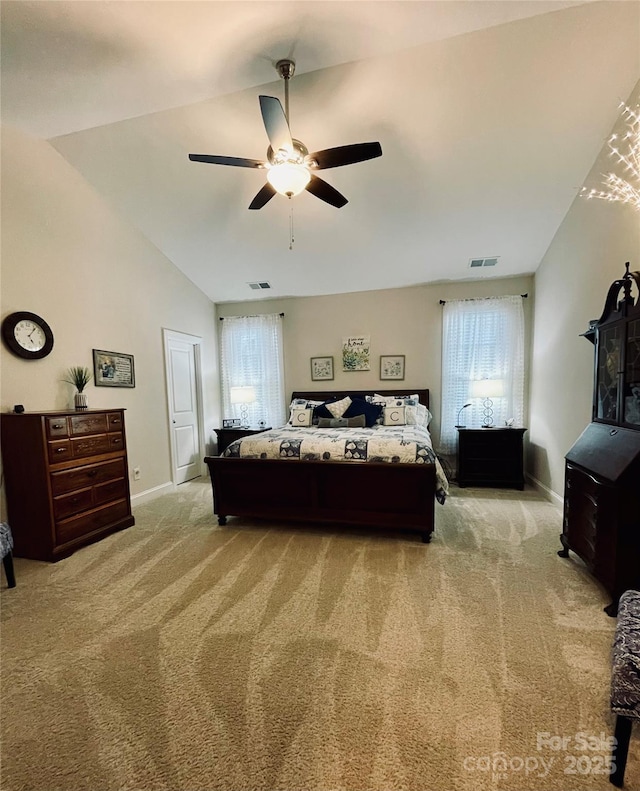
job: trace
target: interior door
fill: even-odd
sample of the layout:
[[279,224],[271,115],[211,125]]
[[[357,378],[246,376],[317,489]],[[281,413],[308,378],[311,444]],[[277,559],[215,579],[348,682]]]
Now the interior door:
[[180,337],[178,333],[166,334],[165,343],[166,352],[173,476],[174,483],[179,484],[202,475],[197,376],[197,344],[187,336]]

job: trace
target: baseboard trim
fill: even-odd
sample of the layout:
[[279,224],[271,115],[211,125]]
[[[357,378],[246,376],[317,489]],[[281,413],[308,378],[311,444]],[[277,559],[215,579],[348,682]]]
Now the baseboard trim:
[[132,507],[143,504],[163,495],[175,491],[175,486],[172,482],[168,482],[144,491],[131,496],[131,501]]
[[528,473],[525,476],[529,483],[548,498],[549,500],[562,507],[564,503],[563,497],[558,494],[533,476]]

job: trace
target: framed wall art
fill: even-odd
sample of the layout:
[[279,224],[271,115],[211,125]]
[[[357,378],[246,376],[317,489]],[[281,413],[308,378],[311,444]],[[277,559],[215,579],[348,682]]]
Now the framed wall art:
[[355,336],[343,338],[343,371],[370,371],[370,335],[366,336]]
[[380,357],[380,380],[404,380],[405,376],[405,355],[385,355]]
[[94,381],[95,386],[116,387],[126,387],[131,388],[135,387],[134,356],[129,354],[93,349]]
[[330,380],[334,380],[334,370],[333,365],[334,361],[332,356],[328,356],[324,357],[315,357],[311,358],[311,381]]

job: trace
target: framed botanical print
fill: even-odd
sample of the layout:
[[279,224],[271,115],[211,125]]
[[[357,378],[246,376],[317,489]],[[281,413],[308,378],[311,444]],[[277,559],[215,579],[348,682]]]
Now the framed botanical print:
[[405,376],[405,355],[386,355],[384,356],[380,356],[380,380],[404,380]]
[[370,335],[362,335],[343,338],[343,351],[342,355],[343,363],[343,371],[370,371]]
[[331,356],[327,356],[325,357],[315,357],[311,358],[311,377],[312,381],[329,380],[334,380],[333,357]]

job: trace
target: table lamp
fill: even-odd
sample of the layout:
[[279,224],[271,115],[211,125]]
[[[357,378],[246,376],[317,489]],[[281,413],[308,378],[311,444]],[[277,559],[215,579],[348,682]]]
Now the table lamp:
[[248,406],[256,401],[256,394],[254,386],[237,386],[230,388],[230,401],[232,405],[240,405],[240,412],[242,427],[249,429]]
[[497,379],[483,379],[481,380],[476,380],[471,383],[471,393],[472,397],[482,399],[483,407],[483,423],[482,428],[493,428],[493,403],[492,399],[504,396],[504,384],[503,380]]
[[453,427],[458,428],[463,428],[467,427],[465,425],[460,423],[460,416],[462,411],[466,408],[470,406],[471,406],[471,402],[468,402],[461,407],[458,412],[457,419],[457,424]]

